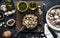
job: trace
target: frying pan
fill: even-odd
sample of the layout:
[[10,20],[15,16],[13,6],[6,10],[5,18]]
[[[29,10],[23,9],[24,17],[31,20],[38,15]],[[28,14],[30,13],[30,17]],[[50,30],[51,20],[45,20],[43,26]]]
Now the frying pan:
[[53,29],[53,30],[60,31],[60,28],[58,28],[50,24],[49,21],[48,16],[50,15],[48,15],[52,9],[56,8],[60,8],[60,5],[56,5],[52,7],[47,11],[46,17],[46,21],[49,27]]
[[22,20],[25,15],[28,14],[33,14],[37,16],[37,22],[38,22],[36,26],[39,25],[39,15],[35,12],[28,12],[24,14],[23,13],[21,20],[20,19],[20,24],[23,26],[21,28],[15,35],[16,38],[18,34],[25,29],[30,30],[30,31],[34,29],[35,28],[37,27],[28,28],[24,25],[22,24]]
[[21,25],[25,27],[23,28],[25,28],[29,30],[34,29],[38,24],[34,27],[28,28],[26,26],[22,24],[22,20],[25,15],[30,14],[35,14],[33,15],[37,16],[37,22],[39,23],[38,15],[34,12],[27,12],[29,13],[25,13],[22,17],[20,21]]

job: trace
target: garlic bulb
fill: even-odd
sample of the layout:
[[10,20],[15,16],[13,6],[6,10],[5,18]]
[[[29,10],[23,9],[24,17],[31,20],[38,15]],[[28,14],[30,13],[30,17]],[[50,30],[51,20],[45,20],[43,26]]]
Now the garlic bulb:
[[9,16],[7,15],[13,15],[11,14],[15,13],[16,10],[12,10],[12,11],[5,12],[5,15]]

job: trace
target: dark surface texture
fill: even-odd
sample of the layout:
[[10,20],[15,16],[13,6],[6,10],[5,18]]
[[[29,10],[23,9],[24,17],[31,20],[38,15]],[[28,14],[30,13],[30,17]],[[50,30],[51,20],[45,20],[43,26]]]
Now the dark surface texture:
[[[15,25],[12,27],[8,27],[6,24],[7,21],[8,20],[12,18],[13,19],[17,18],[16,17],[15,12],[13,15],[9,16],[4,15],[4,20],[1,22],[4,22],[4,25],[1,27],[0,32],[0,38],[3,38],[2,35],[3,32],[7,30],[13,31],[12,32],[14,35],[16,31],[15,30]],[[4,5],[5,4],[4,0],[3,0],[0,2],[0,6],[1,4]],[[6,25],[6,27],[4,26]],[[14,7],[14,9],[15,9],[15,8]],[[5,12],[4,11],[4,13],[5,13]]]
[[[45,5],[44,5],[44,22],[46,22],[46,20],[45,17],[47,12],[52,6],[55,6],[55,5],[60,5],[60,0],[43,0],[44,1]],[[9,28],[7,27],[6,29],[3,25],[2,29],[0,29],[0,38],[3,38],[1,37],[2,36],[2,32],[3,32],[8,29],[7,28],[13,32],[14,35],[16,31],[15,31],[15,27],[14,28]],[[12,18],[15,19],[16,16],[15,15],[14,13],[13,16],[10,17],[8,16],[9,17],[5,16],[5,19],[4,22],[6,22],[8,19]],[[19,0],[13,0],[15,9],[16,8],[16,1],[19,1]],[[40,0],[23,0],[23,1],[40,1]],[[23,38],[26,37],[25,35],[21,34],[21,38],[23,37]],[[3,0],[2,1],[0,1],[0,4],[4,4],[4,1]],[[37,34],[36,35],[37,36]],[[30,34],[29,34],[30,35]],[[24,36],[24,37],[23,36]]]

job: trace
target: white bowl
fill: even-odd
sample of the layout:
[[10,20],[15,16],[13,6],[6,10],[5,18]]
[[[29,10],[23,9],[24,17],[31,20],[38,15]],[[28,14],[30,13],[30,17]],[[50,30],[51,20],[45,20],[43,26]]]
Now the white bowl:
[[57,31],[60,31],[60,28],[54,27],[56,26],[51,25],[51,23],[49,23],[49,21],[48,16],[50,15],[48,15],[52,9],[59,7],[60,7],[60,5],[56,5],[52,7],[47,11],[46,18],[46,20],[49,27]]

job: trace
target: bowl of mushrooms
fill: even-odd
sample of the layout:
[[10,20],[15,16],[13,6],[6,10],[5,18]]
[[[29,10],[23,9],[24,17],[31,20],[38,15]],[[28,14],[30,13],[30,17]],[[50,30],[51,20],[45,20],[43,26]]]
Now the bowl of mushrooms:
[[55,30],[60,31],[60,5],[57,5],[52,7],[47,11],[46,18],[47,23],[49,26],[50,27]]

